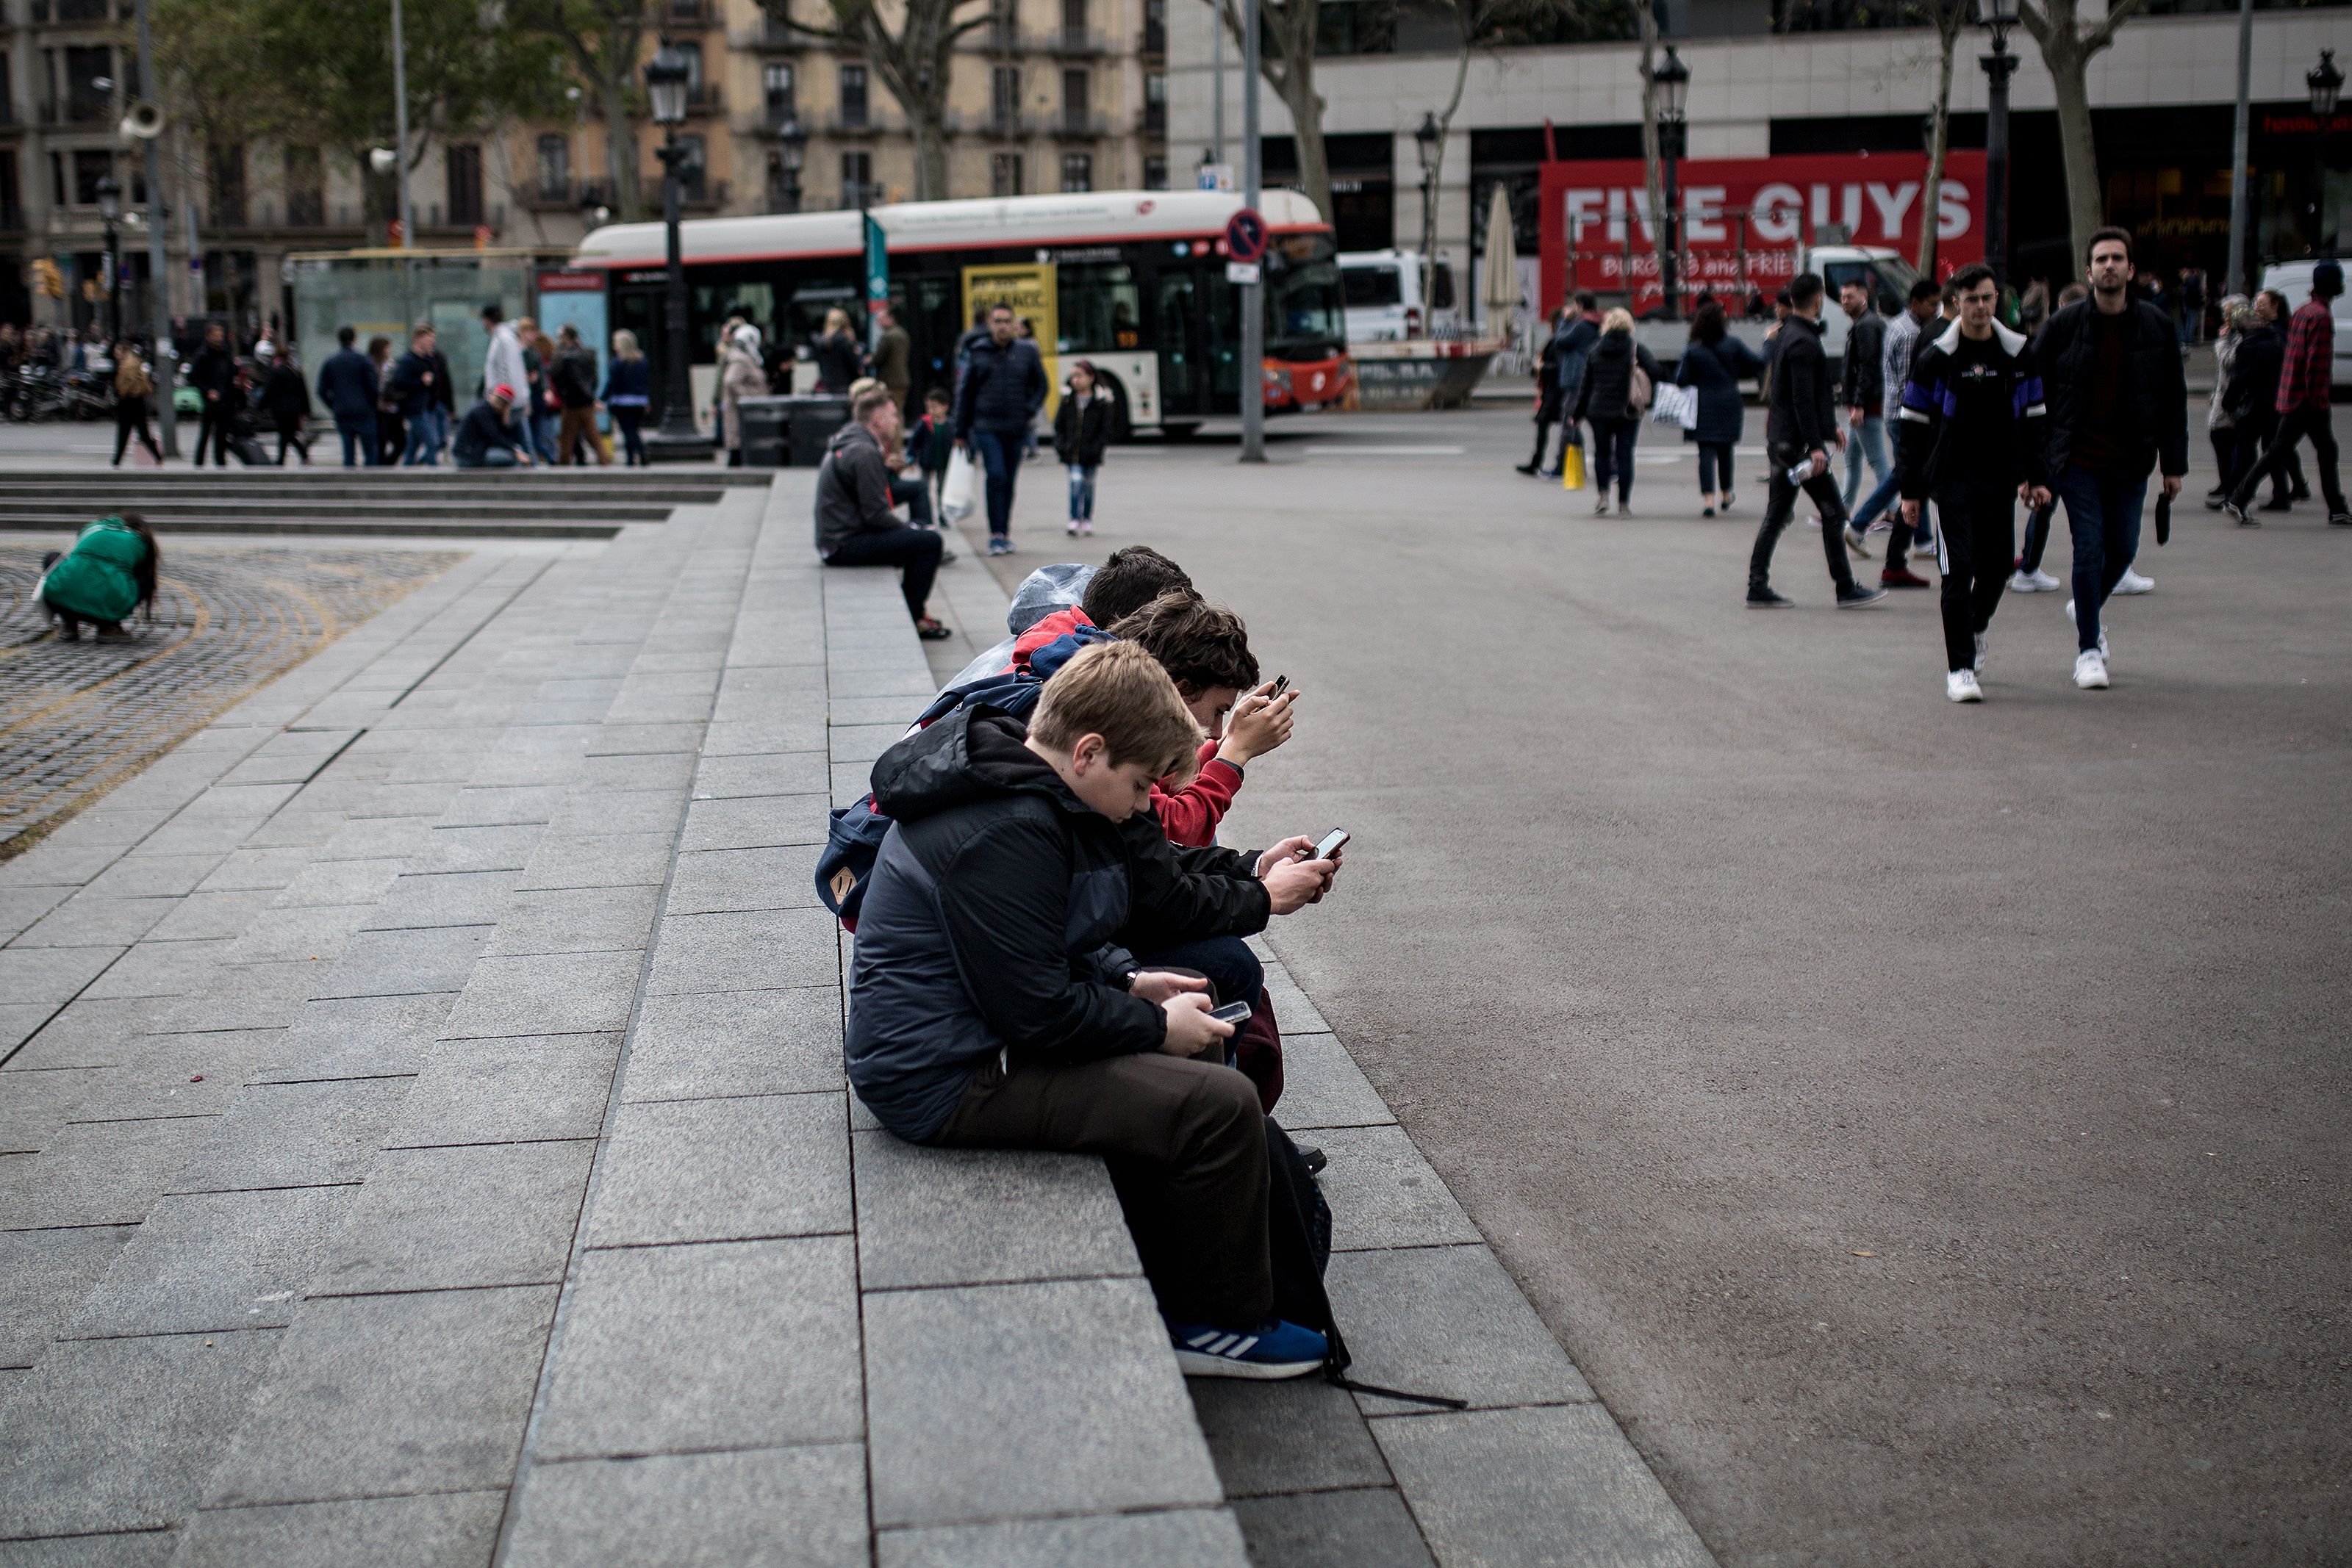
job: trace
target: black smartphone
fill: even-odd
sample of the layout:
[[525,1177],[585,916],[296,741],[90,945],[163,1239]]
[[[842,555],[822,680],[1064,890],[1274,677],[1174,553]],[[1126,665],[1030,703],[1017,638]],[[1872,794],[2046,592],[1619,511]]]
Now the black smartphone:
[[1287,674],[1284,674],[1277,677],[1268,695],[1270,700],[1280,696],[1287,687],[1288,682]]
[[2159,494],[2155,509],[2155,532],[2159,548],[2168,544],[2171,528],[2171,497]]
[[1313,860],[1328,860],[1352,837],[1346,830],[1335,830],[1320,841],[1307,858]]
[[1252,1007],[1247,1002],[1236,1001],[1211,1010],[1209,1017],[1223,1022],[1238,1026],[1245,1022],[1252,1014]]

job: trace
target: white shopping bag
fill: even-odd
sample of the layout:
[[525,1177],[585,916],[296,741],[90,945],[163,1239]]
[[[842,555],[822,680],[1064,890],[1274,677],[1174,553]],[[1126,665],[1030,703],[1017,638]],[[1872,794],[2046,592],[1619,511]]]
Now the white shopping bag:
[[1654,404],[1650,417],[1656,422],[1675,424],[1686,431],[1695,430],[1697,423],[1697,402],[1696,389],[1663,383],[1655,389]]
[[947,520],[960,521],[972,513],[976,506],[979,479],[977,467],[967,450],[960,446],[953,451],[943,486],[940,508]]

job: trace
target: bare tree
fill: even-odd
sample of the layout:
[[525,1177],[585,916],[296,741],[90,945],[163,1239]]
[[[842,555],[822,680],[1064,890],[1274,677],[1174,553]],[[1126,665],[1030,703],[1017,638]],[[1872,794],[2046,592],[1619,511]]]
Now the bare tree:
[[[1319,22],[1320,0],[1255,0],[1255,9],[1262,23],[1261,74],[1284,103],[1291,120],[1301,185],[1324,219],[1330,222],[1335,213],[1328,163],[1321,121],[1324,101],[1314,86],[1315,46]],[[1237,43],[1243,39],[1241,14],[1234,0],[1214,0],[1225,26]]]
[[1932,127],[1928,140],[1928,161],[1923,186],[1921,227],[1916,256],[1916,269],[1924,277],[1936,277],[1940,187],[1948,149],[1950,99],[1958,40],[1969,20],[1969,0],[1920,0],[1920,7],[1939,36],[1937,87],[1932,110]]
[[643,214],[643,199],[634,130],[637,73],[649,24],[648,0],[520,0],[508,7],[508,19],[513,26],[557,39],[595,104],[605,129],[607,173],[613,210],[622,222],[636,222]]
[[2074,255],[2079,257],[2087,248],[2090,235],[2102,223],[2104,204],[2086,82],[2086,65],[2099,52],[2108,47],[2120,26],[2142,9],[2143,0],[2112,0],[2103,20],[2085,26],[2078,17],[2078,0],[2020,0],[2019,18],[2037,45],[2052,79],[2068,198],[2070,235]]
[[[766,0],[769,15],[793,30],[863,55],[907,114],[915,151],[916,170],[915,200],[933,200],[947,195],[946,116],[954,45],[959,38],[996,20],[996,14],[987,0],[905,0],[903,18],[894,34],[875,0],[826,0],[835,22],[828,26],[803,23],[785,14],[783,0]],[[979,13],[959,18],[958,13],[980,5]]]

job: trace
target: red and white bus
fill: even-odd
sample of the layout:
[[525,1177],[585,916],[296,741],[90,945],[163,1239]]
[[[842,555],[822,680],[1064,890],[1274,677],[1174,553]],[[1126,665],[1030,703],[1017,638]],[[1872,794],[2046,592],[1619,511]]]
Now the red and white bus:
[[[1223,232],[1242,202],[1231,193],[1105,192],[885,205],[868,209],[887,235],[890,296],[912,340],[915,404],[928,387],[952,385],[956,347],[978,308],[1003,298],[1030,322],[1056,388],[1069,360],[1091,360],[1115,398],[1122,434],[1142,429],[1185,434],[1207,417],[1238,413],[1241,364],[1240,287],[1227,281]],[[682,252],[688,283],[690,356],[698,409],[708,409],[716,371],[715,334],[729,315],[741,314],[773,345],[813,343],[830,308],[845,308],[864,330],[865,261],[859,214],[838,212],[694,220],[682,225]],[[1354,391],[1332,232],[1303,194],[1270,190],[1260,205],[1272,233],[1265,267],[1265,335],[1261,373],[1270,411],[1339,404]],[[582,240],[572,265],[606,273],[610,327],[630,329],[656,365],[663,363],[665,233],[658,222],[602,226]]]

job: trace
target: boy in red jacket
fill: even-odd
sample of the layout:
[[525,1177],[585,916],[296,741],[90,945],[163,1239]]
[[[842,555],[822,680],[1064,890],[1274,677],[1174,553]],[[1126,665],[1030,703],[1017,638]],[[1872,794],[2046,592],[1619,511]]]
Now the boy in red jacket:
[[1192,580],[1180,566],[1150,546],[1128,546],[1112,553],[1087,582],[1079,605],[1045,616],[1016,638],[1011,669],[1025,670],[1034,653],[1081,626],[1108,629],[1171,591],[1193,591]]
[[1190,782],[1171,792],[1155,785],[1151,803],[1170,841],[1187,847],[1209,847],[1251,761],[1285,743],[1291,734],[1296,689],[1276,695],[1269,682],[1263,685],[1240,618],[1184,591],[1167,592],[1108,629],[1114,637],[1139,643],[1153,654],[1174,680],[1180,695],[1208,737],[1199,751],[1199,771]]

